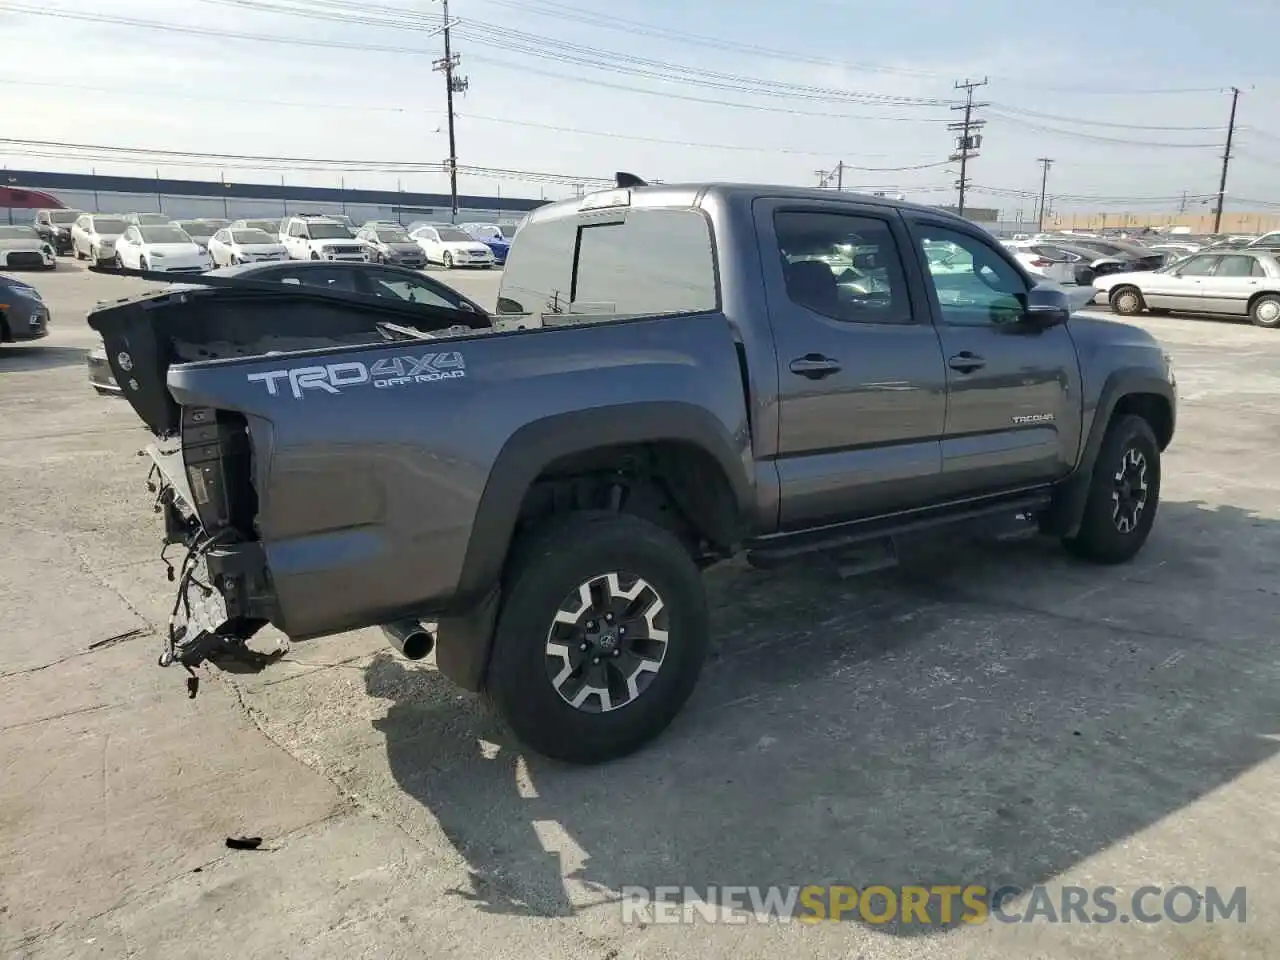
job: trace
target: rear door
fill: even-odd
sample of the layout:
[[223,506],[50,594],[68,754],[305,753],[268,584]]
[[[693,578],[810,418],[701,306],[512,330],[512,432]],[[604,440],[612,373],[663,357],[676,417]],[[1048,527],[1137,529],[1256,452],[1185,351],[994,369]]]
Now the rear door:
[[[1054,481],[1074,469],[1080,438],[1081,412],[1081,380],[1075,347],[1066,325],[1044,329],[1022,322],[1030,284],[1000,245],[977,228],[912,213],[906,217],[915,239],[915,255],[929,277],[930,303],[946,363],[947,401],[942,454],[942,488],[950,496],[972,496]],[[949,246],[953,254],[938,258],[936,252]]]
[[1267,275],[1261,263],[1255,256],[1244,254],[1230,254],[1222,256],[1212,275],[1203,278],[1200,282],[1203,296],[1201,309],[1207,312],[1235,315],[1247,315],[1250,298],[1260,290],[1260,284]]
[[929,320],[919,268],[908,260],[909,238],[897,210],[868,204],[762,199],[755,202],[754,211],[779,376],[778,470],[781,486],[781,530],[792,530],[919,505],[931,499],[940,472],[946,377],[938,335]]

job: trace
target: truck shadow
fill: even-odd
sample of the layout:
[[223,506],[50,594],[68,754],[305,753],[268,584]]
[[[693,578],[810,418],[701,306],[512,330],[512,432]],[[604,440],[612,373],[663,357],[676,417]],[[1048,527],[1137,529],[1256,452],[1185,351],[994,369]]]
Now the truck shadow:
[[[1148,549],[1130,565],[1103,569],[1069,559],[1054,542],[1037,541],[926,552],[892,573],[849,581],[804,571],[766,573],[730,566],[709,575],[717,647],[691,703],[665,736],[632,758],[594,768],[573,768],[522,753],[475,699],[443,695],[439,676],[379,656],[365,673],[368,693],[393,702],[376,726],[385,736],[391,772],[404,792],[425,806],[470,866],[472,889],[456,892],[487,912],[562,917],[615,898],[623,886],[798,885],[1010,884],[1030,888],[1181,809],[1275,754],[1280,671],[1272,627],[1280,615],[1278,523],[1236,508],[1166,502]],[[937,933],[941,925],[877,926],[897,936]]]
[[9,373],[37,371],[85,364],[89,350],[86,348],[63,346],[42,345],[38,342],[26,343],[0,343],[0,374]]

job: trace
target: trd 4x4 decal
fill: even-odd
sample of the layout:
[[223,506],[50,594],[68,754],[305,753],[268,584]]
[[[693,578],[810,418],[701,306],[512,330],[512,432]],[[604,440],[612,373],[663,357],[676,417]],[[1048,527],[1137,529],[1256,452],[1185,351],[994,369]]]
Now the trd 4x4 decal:
[[269,395],[276,396],[282,392],[282,384],[287,382],[289,393],[296,399],[302,399],[307,391],[319,391],[331,394],[338,394],[351,387],[371,384],[380,389],[466,377],[465,359],[458,351],[382,358],[370,365],[357,361],[351,361],[273,370],[248,374],[247,380],[265,384]]

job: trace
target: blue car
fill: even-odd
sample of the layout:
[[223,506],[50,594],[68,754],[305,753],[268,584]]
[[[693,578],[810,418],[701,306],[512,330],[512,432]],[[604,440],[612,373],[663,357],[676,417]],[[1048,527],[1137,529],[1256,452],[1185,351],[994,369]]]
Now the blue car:
[[493,253],[496,263],[500,265],[505,263],[511,241],[510,237],[506,231],[510,229],[492,223],[467,223],[458,225],[464,232],[488,246]]

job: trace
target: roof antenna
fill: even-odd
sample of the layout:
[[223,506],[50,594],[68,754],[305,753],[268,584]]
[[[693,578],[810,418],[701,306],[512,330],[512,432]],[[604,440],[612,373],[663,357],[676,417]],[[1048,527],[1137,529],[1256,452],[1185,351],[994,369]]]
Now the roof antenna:
[[619,188],[641,187],[648,186],[647,182],[635,175],[630,173],[620,171],[615,174],[616,183]]

